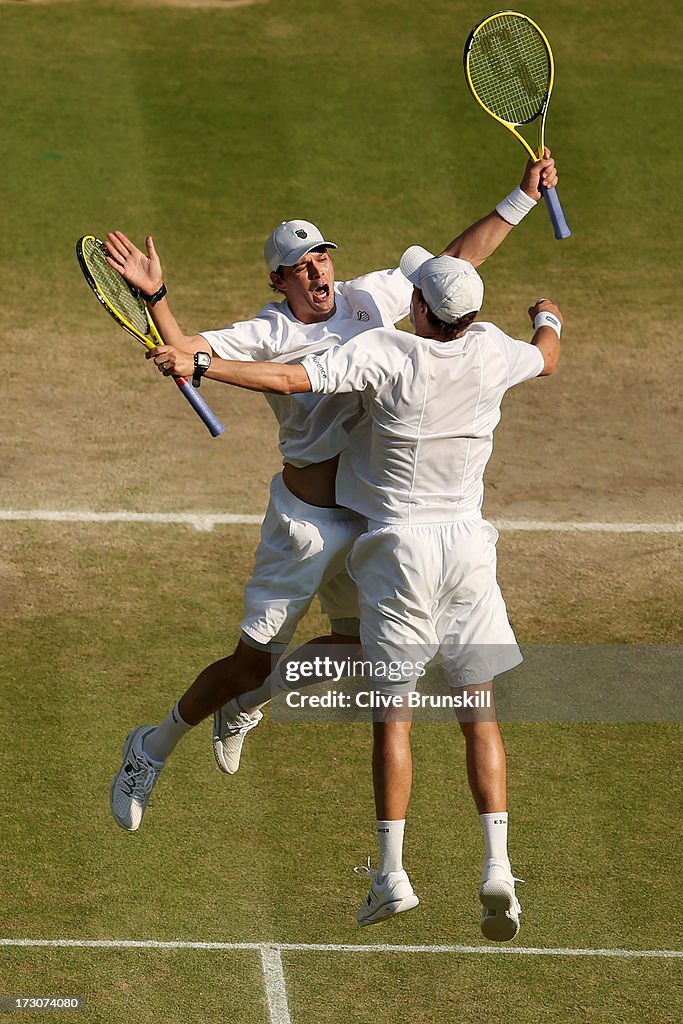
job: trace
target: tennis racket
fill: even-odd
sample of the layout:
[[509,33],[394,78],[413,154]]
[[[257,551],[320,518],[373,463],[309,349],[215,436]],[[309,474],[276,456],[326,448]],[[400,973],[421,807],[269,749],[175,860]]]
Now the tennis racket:
[[[138,290],[129,285],[120,274],[109,265],[106,259],[108,254],[104,243],[93,235],[85,235],[76,243],[76,254],[85,279],[103,306],[116,322],[148,349],[152,349],[164,343],[149,315],[144,300]],[[209,430],[213,437],[223,433],[224,427],[186,377],[173,377],[183,395]]]
[[[554,81],[554,63],[550,44],[541,29],[527,16],[513,11],[504,11],[489,16],[473,28],[465,44],[464,63],[466,81],[473,96],[483,109],[517,138],[534,161],[542,159],[545,144],[544,139],[546,116]],[[571,236],[556,190],[541,188],[557,240]],[[517,129],[538,121],[535,150]]]

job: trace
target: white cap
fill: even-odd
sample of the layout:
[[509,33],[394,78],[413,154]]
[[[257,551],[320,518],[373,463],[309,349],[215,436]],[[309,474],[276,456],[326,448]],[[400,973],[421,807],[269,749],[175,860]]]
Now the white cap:
[[325,240],[318,228],[313,224],[304,220],[289,220],[281,223],[271,234],[265,243],[264,252],[265,261],[271,271],[277,271],[279,266],[293,266],[304,256],[312,250],[320,247],[336,249],[338,247],[333,243]]
[[484,290],[483,281],[470,262],[449,256],[435,256],[421,246],[413,245],[402,255],[400,262],[400,269],[404,276],[421,290],[429,308],[436,317],[446,323],[454,323],[468,313],[478,311],[483,304]]

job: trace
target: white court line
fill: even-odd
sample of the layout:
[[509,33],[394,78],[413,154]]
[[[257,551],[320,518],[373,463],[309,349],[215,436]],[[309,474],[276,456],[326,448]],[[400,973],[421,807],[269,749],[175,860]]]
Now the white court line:
[[283,967],[279,945],[264,944],[260,947],[262,967],[271,1024],[291,1024],[291,1019],[289,1011]]
[[[261,524],[264,515],[254,514],[175,513],[114,511],[106,512],[46,510],[0,510],[0,521],[31,521],[71,523],[160,523],[192,526],[197,531],[208,532],[221,525],[250,524]],[[615,522],[581,521],[507,520],[491,520],[498,530],[510,532],[567,532],[626,533],[683,533],[683,522]]]
[[565,948],[501,946],[433,945],[395,945],[381,944],[371,945],[258,942],[211,942],[140,940],[16,939],[0,938],[0,947],[46,947],[124,949],[129,948],[214,950],[219,951],[244,950],[277,952],[283,952],[399,953],[468,955],[493,954],[543,956],[590,956],[621,959],[674,959],[683,958],[683,950],[659,949],[651,950],[595,948]]
[[158,512],[146,513],[119,511],[115,512],[64,511],[40,510],[0,510],[0,521],[33,521],[70,523],[157,523],[189,525],[200,531],[212,531],[216,525],[247,524],[262,524],[263,515],[239,514],[173,513],[162,513]]
[[339,944],[207,942],[141,940],[70,940],[12,939],[0,938],[0,947],[39,947],[121,949],[138,949],[234,951],[251,950],[260,953],[270,1024],[292,1024],[289,1008],[281,952],[369,953],[428,954],[448,954],[463,955],[496,954],[542,956],[586,956],[623,959],[666,959],[683,958],[683,950],[650,950],[514,947],[504,946],[426,945],[361,945]]
[[491,520],[497,529],[503,531],[566,532],[596,532],[619,533],[678,533],[683,532],[683,522],[653,522],[649,523],[625,522],[544,521]]

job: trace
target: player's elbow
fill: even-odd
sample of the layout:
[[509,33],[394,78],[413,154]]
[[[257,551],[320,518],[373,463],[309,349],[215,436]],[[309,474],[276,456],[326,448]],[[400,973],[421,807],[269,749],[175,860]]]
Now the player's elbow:
[[174,343],[177,348],[188,355],[193,355],[198,352],[202,351],[214,356],[215,354],[206,340],[202,335],[192,335],[192,336],[181,334],[179,338]]
[[299,366],[289,366],[284,369],[281,382],[281,393],[289,395],[307,392],[311,391],[310,381],[303,367]]

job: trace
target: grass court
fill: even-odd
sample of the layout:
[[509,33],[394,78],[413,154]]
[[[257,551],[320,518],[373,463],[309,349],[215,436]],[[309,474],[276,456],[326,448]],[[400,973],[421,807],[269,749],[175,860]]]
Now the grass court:
[[[362,930],[353,919],[367,886],[350,871],[374,850],[369,729],[362,725],[265,723],[247,739],[241,773],[228,779],[214,768],[208,722],[196,729],[168,763],[139,834],[126,835],[111,820],[107,796],[128,728],[161,719],[202,666],[232,650],[259,531],[252,521],[200,531],[183,524],[56,522],[20,518],[0,521],[0,614],[2,625],[0,852],[0,995],[85,995],[84,1023],[368,1024],[391,1019],[430,1024],[516,1020],[523,1024],[674,1024],[681,1002],[681,912],[677,898],[681,731],[679,722],[507,722],[513,866],[525,880],[521,936],[504,952],[486,953],[478,926],[479,827],[464,777],[463,748],[457,728],[428,723],[414,729],[415,782],[405,863],[422,902],[417,911]],[[521,148],[475,106],[465,86],[460,53],[470,27],[493,9],[466,0],[296,2],[27,2],[0,2],[3,140],[2,335],[5,369],[0,387],[0,511],[153,512],[259,515],[278,464],[275,423],[262,398],[206,381],[206,397],[227,428],[215,441],[101,310],[82,280],[73,251],[78,236],[120,228],[139,243],[154,234],[176,315],[189,332],[253,316],[269,296],[261,246],[276,222],[293,216],[311,219],[335,242],[338,279],[395,264],[409,243],[439,249],[515,186],[525,164]],[[523,6],[553,43],[557,78],[546,132],[560,167],[560,192],[573,237],[556,243],[544,209],[532,213],[484,268],[486,316],[517,337],[530,336],[526,308],[541,293],[555,298],[565,315],[562,366],[552,380],[530,383],[507,396],[488,475],[486,514],[495,521],[643,523],[644,532],[500,531],[500,582],[520,644],[680,645],[681,533],[654,530],[679,521],[680,449],[675,362],[680,320],[673,245],[683,226],[676,186],[681,147],[675,105],[681,64],[670,48],[682,22],[674,2],[557,3],[550,9],[533,0]],[[312,608],[299,638],[319,633],[323,622]]]

